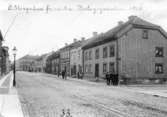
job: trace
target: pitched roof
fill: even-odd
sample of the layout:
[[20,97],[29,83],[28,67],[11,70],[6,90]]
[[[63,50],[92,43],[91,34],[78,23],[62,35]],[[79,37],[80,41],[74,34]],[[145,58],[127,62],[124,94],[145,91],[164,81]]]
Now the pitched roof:
[[34,60],[38,58],[39,56],[30,55],[26,55],[21,58],[18,60]]
[[77,48],[82,46],[83,44],[83,42],[84,44],[86,40],[84,41],[79,40],[79,41],[74,42],[60,49],[61,52],[61,50],[70,49]]
[[78,40],[80,41],[76,41],[76,42],[70,44],[69,47],[73,48],[77,48],[81,46],[82,45],[82,41]]
[[57,58],[59,58],[60,54],[59,51],[55,51],[57,52],[53,52],[50,56],[48,56],[47,60],[51,60]]
[[[159,30],[167,39],[167,33],[159,26],[146,21],[136,16],[130,16],[128,21],[117,26],[112,29],[111,29],[105,33],[99,35],[95,37],[93,37],[89,39],[90,41],[81,48],[83,49],[87,49],[95,46],[100,45],[105,43],[116,39],[119,38],[118,33],[124,29],[128,26],[141,27],[154,29]],[[124,32],[124,33],[127,32],[128,29],[127,28]]]

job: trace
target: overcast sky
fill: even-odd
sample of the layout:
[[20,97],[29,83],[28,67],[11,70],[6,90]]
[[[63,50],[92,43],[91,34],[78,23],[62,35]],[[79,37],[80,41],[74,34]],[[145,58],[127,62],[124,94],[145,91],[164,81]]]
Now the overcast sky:
[[[12,55],[11,51],[14,45],[18,50],[17,59],[27,54],[39,55],[45,53],[56,50],[62,47],[67,43],[71,43],[73,40],[73,38],[81,39],[81,37],[88,38],[92,36],[92,32],[97,31],[95,32],[101,33],[106,31],[116,26],[118,21],[122,20],[124,22],[128,20],[128,16],[135,15],[160,26],[167,31],[167,0],[95,0],[70,0],[23,0],[20,2],[16,0],[0,0],[1,7],[0,10],[0,29],[4,37],[6,33],[4,44],[8,46],[10,50],[10,55]],[[40,11],[30,11],[28,12],[20,8],[34,8],[32,7],[43,9]],[[100,12],[97,8],[104,8]],[[96,11],[91,11],[92,8],[96,8]],[[17,8],[14,6],[17,5]],[[84,10],[81,8],[85,8]]]

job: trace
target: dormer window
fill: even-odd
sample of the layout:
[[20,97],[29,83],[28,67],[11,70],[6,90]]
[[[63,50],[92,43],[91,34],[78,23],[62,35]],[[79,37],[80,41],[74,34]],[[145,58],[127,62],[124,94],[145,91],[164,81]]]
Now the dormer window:
[[143,39],[148,39],[148,30],[143,30],[143,34],[142,35]]

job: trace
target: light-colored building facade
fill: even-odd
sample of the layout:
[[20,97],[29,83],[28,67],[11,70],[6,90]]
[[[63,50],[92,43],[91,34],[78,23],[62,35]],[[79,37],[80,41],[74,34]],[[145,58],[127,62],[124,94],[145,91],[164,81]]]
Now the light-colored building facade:
[[126,80],[133,81],[144,79],[157,79],[161,81],[165,81],[167,77],[167,33],[159,26],[150,23],[135,16],[130,16],[128,21],[124,23],[119,21],[119,25],[105,33],[97,36],[95,40],[89,43],[83,47],[84,53],[83,64],[84,62],[84,77],[105,77],[106,72],[112,72],[118,74],[120,80]]
[[74,38],[75,45],[73,45],[73,46],[70,50],[70,62],[71,76],[74,77],[78,77],[78,73],[81,74],[83,73],[83,61],[82,57],[83,57],[82,45],[86,43],[86,41],[84,37],[80,40],[75,40]]
[[[84,73],[86,77],[105,77],[105,73],[109,71],[111,71],[111,72],[116,70],[115,67],[116,69],[115,62],[116,64],[115,49],[115,44],[117,43],[113,42],[111,42],[101,45],[98,46],[93,48],[90,48],[84,51]],[[109,49],[110,47],[114,49],[110,51],[112,51],[110,55]],[[105,54],[102,53],[104,52]]]
[[51,55],[51,53],[48,53],[44,54],[40,56],[29,55],[25,55],[25,56],[21,58],[16,61],[17,70],[25,71],[34,72],[46,72],[47,68],[46,66],[47,62],[47,58]]
[[70,65],[71,72],[71,76],[73,77],[77,77],[77,73],[79,72],[82,73],[82,51],[81,47],[76,47],[78,48],[71,49],[70,54],[71,58],[70,56],[70,63],[71,67]]
[[25,55],[25,56],[21,58],[16,61],[16,67],[17,65],[16,69],[20,71],[24,71],[35,72],[35,59],[36,59],[39,57],[37,56]]
[[76,54],[76,51],[78,51],[77,48],[79,48],[81,45],[83,40],[78,40],[78,42],[75,38],[73,42],[74,43],[72,43],[68,45],[69,44],[64,45],[66,46],[60,49],[60,63],[61,71],[65,70],[67,74],[67,76],[71,76],[75,71],[75,73],[77,72],[75,67],[74,69],[74,67],[79,63],[76,63],[76,60],[75,63],[73,59],[71,59],[71,57],[75,59],[79,59],[73,56],[78,54],[78,53]]

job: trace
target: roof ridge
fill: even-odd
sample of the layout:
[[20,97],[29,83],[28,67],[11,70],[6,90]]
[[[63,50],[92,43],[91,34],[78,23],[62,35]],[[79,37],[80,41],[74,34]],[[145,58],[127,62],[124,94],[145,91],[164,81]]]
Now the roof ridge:
[[147,27],[150,28],[160,30],[167,38],[167,33],[158,25],[151,23],[150,22],[140,18],[137,16],[129,16],[129,20],[122,24],[118,25],[104,33],[102,38],[99,37],[101,36],[93,37],[92,37],[91,41],[90,41],[87,43],[81,48],[85,49],[83,48],[89,48],[89,47],[97,45],[97,43],[99,43],[105,40],[107,41],[112,40],[111,38],[113,37],[113,40],[116,35],[117,37],[117,35],[121,30],[125,29],[128,25],[132,25],[132,26],[136,25],[139,26],[143,26],[147,28]]

